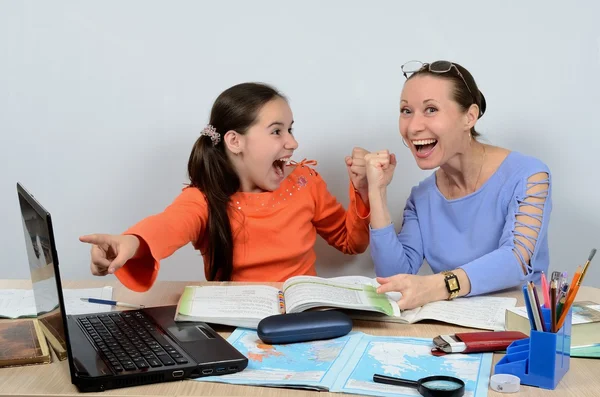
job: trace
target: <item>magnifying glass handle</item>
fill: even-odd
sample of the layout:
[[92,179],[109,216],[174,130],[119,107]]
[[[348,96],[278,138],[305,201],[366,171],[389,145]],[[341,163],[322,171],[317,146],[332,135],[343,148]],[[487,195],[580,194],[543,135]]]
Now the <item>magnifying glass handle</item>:
[[416,381],[407,380],[394,377],[387,376],[383,375],[375,374],[373,376],[373,381],[377,383],[388,384],[390,385],[401,386],[416,388],[418,387],[418,382]]

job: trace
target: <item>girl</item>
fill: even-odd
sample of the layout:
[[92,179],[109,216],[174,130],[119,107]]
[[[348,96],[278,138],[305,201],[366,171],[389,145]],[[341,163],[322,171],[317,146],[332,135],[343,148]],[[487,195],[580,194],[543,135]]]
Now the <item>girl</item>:
[[[541,272],[549,269],[549,254],[547,233],[551,208],[551,178],[549,168],[538,159],[499,147],[479,143],[475,123],[485,113],[486,103],[471,74],[460,65],[446,61],[438,61],[428,64],[411,62],[402,68],[408,78],[401,95],[399,127],[403,140],[421,169],[436,169],[433,174],[414,187],[404,209],[403,225],[399,234],[395,234],[386,200],[386,189],[391,180],[395,166],[395,158],[387,150],[367,155],[367,171],[371,209],[371,251],[381,286],[377,292],[400,291],[402,295],[399,305],[406,310],[434,301],[468,295],[478,295],[520,285],[527,280],[539,280]],[[425,258],[436,274],[425,276],[416,275]]]
[[115,274],[124,285],[135,291],[146,291],[152,286],[158,274],[160,261],[190,242],[203,254],[205,279],[223,281],[283,281],[295,275],[315,275],[315,253],[313,249],[317,233],[338,250],[348,254],[364,253],[369,243],[368,219],[369,213],[364,157],[365,151],[358,148],[346,160],[350,179],[350,208],[347,213],[330,193],[320,175],[304,161],[298,164],[290,160],[298,144],[292,133],[293,115],[285,97],[273,88],[263,84],[243,83],[227,89],[216,100],[212,108],[209,125],[203,130],[192,149],[188,164],[190,183],[163,212],[144,219],[121,235],[94,234],[80,237],[80,241],[91,244],[91,270],[94,275]]

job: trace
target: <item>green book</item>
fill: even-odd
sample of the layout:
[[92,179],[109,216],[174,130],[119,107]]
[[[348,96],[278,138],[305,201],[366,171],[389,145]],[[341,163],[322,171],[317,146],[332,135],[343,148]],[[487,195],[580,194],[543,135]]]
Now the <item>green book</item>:
[[600,358],[600,343],[597,344],[584,346],[575,347],[571,348],[571,357],[586,358]]

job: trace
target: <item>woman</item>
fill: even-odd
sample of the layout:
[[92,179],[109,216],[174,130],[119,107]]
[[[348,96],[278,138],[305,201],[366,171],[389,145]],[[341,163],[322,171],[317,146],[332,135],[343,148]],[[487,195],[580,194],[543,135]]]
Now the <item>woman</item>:
[[[401,95],[399,126],[403,141],[410,150],[421,169],[435,169],[434,173],[413,188],[405,206],[402,229],[396,234],[387,205],[386,190],[392,178],[396,162],[394,155],[385,150],[366,155],[371,215],[371,253],[380,285],[378,292],[398,291],[403,293],[398,305],[403,309],[415,308],[432,301],[483,294],[519,285],[528,280],[538,280],[541,272],[548,270],[549,260],[547,234],[551,205],[551,177],[548,167],[537,159],[506,149],[481,143],[474,125],[486,110],[486,103],[471,74],[463,66],[446,61],[429,63],[411,62],[401,67],[407,80]],[[424,276],[415,275],[425,259],[436,274]]]

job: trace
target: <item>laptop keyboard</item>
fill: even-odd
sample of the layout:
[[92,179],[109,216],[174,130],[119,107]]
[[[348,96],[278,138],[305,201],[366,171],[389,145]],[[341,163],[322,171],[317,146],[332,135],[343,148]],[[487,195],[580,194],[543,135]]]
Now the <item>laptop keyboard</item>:
[[117,372],[176,365],[189,363],[187,359],[183,356],[164,338],[155,325],[151,322],[139,311],[127,311],[129,312],[91,315],[77,319],[96,346],[106,357],[112,368]]

